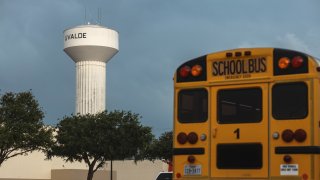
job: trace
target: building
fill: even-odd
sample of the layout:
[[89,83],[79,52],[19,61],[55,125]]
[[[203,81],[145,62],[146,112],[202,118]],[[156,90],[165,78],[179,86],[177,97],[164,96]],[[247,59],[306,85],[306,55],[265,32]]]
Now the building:
[[[8,160],[0,167],[0,180],[86,180],[87,174],[87,166],[83,163],[65,163],[61,158],[55,158],[51,160],[44,160],[45,158],[44,154],[39,152],[35,152],[27,156],[18,156]],[[142,161],[135,164],[134,161],[113,161],[113,180],[149,180],[153,180],[157,176],[159,172],[168,170],[166,164],[158,160],[153,162],[149,161]],[[110,162],[107,162],[106,166],[102,169],[96,172],[94,176],[94,180],[110,180]]]

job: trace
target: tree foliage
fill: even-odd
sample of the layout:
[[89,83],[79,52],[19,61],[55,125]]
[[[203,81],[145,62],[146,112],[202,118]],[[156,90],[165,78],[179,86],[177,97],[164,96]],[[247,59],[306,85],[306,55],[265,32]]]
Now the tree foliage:
[[173,148],[172,130],[168,132],[164,132],[163,135],[162,133],[158,139],[154,139],[148,151],[148,158],[152,160],[156,159],[163,160],[167,163],[171,163],[173,154],[172,148]]
[[76,161],[80,162],[84,161],[89,167],[87,180],[91,180],[95,172],[104,165],[107,160],[123,160],[129,158],[133,158],[137,160],[145,158],[143,154],[153,138],[150,127],[142,126],[139,121],[140,117],[138,114],[122,111],[113,111],[109,112],[105,111],[97,114],[73,115],[64,118],[58,123],[57,127],[56,144],[49,153],[49,157],[54,156],[61,157],[70,162]]
[[37,150],[46,151],[44,150],[51,146],[53,136],[52,135],[52,128],[44,126],[43,122],[44,114],[39,106],[38,102],[34,97],[31,92],[25,92],[15,93],[10,92],[3,94],[0,98],[0,167],[2,163],[10,158],[20,155],[25,155],[30,152]]

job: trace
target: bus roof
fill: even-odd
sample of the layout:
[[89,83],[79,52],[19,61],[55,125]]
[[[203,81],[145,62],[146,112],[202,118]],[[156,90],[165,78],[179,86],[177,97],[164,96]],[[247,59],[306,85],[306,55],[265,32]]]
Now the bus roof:
[[[290,75],[290,76],[303,74],[314,77],[319,77],[317,68],[320,64],[320,60],[305,53],[293,50],[277,48],[240,48],[238,49],[234,49],[211,53],[188,61],[179,66],[176,72],[175,79],[177,83],[184,82],[195,82],[206,81],[214,83],[223,83],[226,81],[244,80],[263,79],[272,79],[285,77],[282,75]],[[201,73],[197,72],[201,70]]]

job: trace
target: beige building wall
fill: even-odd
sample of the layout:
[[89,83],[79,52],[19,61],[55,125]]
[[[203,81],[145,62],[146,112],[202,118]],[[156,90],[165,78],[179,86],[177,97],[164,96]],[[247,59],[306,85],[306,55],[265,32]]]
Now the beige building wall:
[[[51,180],[86,180],[87,178],[87,170],[75,169],[55,169],[51,171]],[[111,178],[110,171],[102,170],[98,170],[94,175],[93,180],[110,180]],[[112,175],[112,180],[117,180],[116,174],[115,170]]]
[[113,169],[117,171],[117,180],[155,180],[158,174],[163,171],[167,171],[168,168],[166,164],[161,161],[158,160],[153,162],[149,161],[143,161],[137,162],[137,164],[134,163],[134,161],[116,161],[113,165]]
[[[0,180],[72,180],[73,177],[77,177],[84,176],[84,180],[86,179],[87,167],[85,163],[65,163],[61,158],[55,158],[51,160],[44,160],[45,158],[44,154],[40,152],[35,152],[27,156],[18,156],[10,159],[4,162],[0,168]],[[167,171],[167,165],[161,161],[140,161],[136,163],[131,160],[124,161],[113,161],[113,170],[117,178],[112,180],[152,180],[162,171]],[[99,172],[95,180],[103,180],[110,180],[110,162],[108,162]],[[77,178],[73,180],[82,180]]]
[[18,178],[20,179],[12,178],[0,178],[2,180],[49,180],[47,179],[22,179]]

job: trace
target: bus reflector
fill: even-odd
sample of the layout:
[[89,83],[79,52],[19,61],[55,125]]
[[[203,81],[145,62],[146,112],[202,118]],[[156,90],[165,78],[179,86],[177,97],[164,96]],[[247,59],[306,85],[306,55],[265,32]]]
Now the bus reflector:
[[191,72],[191,68],[188,66],[183,66],[180,70],[179,72],[180,76],[184,78],[188,76],[189,76],[190,72]]
[[196,77],[200,75],[202,71],[202,67],[199,65],[194,65],[191,70],[191,72],[192,76]]
[[283,58],[279,59],[278,64],[278,66],[280,69],[284,69],[288,68],[290,63],[290,59],[286,57],[281,57]]
[[294,138],[294,132],[292,130],[288,129],[287,129],[283,131],[281,136],[282,136],[283,141],[287,142],[291,142]]
[[302,66],[303,62],[303,58],[301,56],[297,56],[293,58],[292,61],[292,67],[294,68],[298,68]]
[[274,132],[272,135],[273,139],[279,139],[279,133],[278,132]]
[[185,144],[187,142],[188,138],[187,134],[183,132],[179,133],[177,137],[177,141],[181,144]]
[[306,131],[302,129],[299,129],[295,131],[294,136],[295,140],[299,142],[304,142],[306,139],[307,135]]
[[190,144],[195,144],[198,140],[198,135],[194,132],[192,132],[188,134],[188,140]]
[[205,141],[207,137],[206,134],[205,135],[204,133],[200,135],[200,139],[201,141]]

